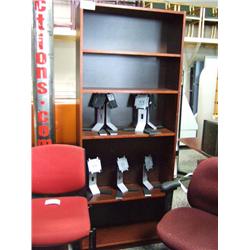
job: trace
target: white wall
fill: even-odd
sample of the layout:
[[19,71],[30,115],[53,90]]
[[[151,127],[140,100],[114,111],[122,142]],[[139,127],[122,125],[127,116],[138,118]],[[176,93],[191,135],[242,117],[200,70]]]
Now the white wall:
[[198,133],[197,137],[201,139],[202,138],[203,122],[205,120],[213,120],[214,103],[216,90],[216,82],[218,71],[218,61],[216,56],[207,56],[205,59],[205,63],[203,71],[201,72],[200,79],[199,89],[198,106],[198,113],[197,117],[198,127]]
[[[217,45],[207,45],[201,44],[201,45],[185,43],[184,50],[184,56],[183,67],[184,71],[183,76],[183,91],[188,101],[189,100],[190,80],[190,67],[192,66],[193,62],[199,60],[203,60],[207,57],[217,58],[218,49]],[[211,77],[208,72],[208,74],[203,74],[203,78],[199,91],[198,112],[195,118],[198,124],[197,138],[201,138],[203,126],[203,119],[210,119],[213,111],[214,103],[215,89],[214,84],[216,84],[216,77],[212,84],[208,84],[208,82],[211,81]],[[185,110],[183,107],[182,114],[182,122],[185,122],[184,118],[185,116]],[[182,125],[183,129],[186,126]],[[216,75],[217,73],[217,67],[216,69]],[[212,78],[214,79],[214,74]]]
[[197,46],[197,44],[185,43],[184,50],[184,56],[183,67],[184,71],[183,80],[183,90],[188,100],[189,100],[189,93],[190,87],[189,89],[190,83],[190,67],[193,63],[195,61],[200,60],[204,60],[206,55],[207,56],[217,56],[218,52],[218,48],[217,45],[203,45]]
[[53,1],[54,19],[54,23],[58,25],[70,24],[71,20],[71,12],[70,0],[66,1],[67,0],[55,0]]
[[[54,38],[54,90],[56,99],[61,98],[75,98],[76,85],[75,80],[76,82],[75,73],[75,44],[74,37],[69,36],[67,37],[59,36],[55,35]],[[70,28],[57,28],[57,25],[67,26],[67,27],[71,25],[71,8],[69,0],[53,0],[54,14],[54,24],[56,28],[54,28],[54,34],[57,34],[58,30],[61,32],[66,30],[66,32],[70,31]]]
[[55,97],[58,98],[75,98],[76,84],[75,61],[75,41],[72,39],[54,39],[54,75]]

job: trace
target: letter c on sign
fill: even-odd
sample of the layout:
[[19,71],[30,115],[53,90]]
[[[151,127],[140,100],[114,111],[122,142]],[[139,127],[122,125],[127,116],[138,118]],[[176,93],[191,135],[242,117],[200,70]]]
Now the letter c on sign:
[[48,113],[47,111],[39,111],[38,114],[38,122],[48,122],[48,117],[47,119]]

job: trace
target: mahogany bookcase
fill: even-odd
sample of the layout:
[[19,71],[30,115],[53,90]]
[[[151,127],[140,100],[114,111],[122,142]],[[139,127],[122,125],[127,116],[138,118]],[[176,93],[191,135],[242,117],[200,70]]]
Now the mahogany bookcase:
[[[92,208],[91,218],[92,224],[96,227],[97,249],[118,249],[129,246],[151,243],[159,241],[156,232],[156,225],[165,212],[171,208],[172,193],[165,195],[159,188],[160,183],[172,179],[174,170],[179,105],[182,70],[183,50],[183,35],[185,28],[185,12],[152,9],[137,7],[100,4],[96,4],[96,9],[92,11],[78,8],[76,17],[77,31],[76,49],[77,87],[77,132],[78,144],[86,149],[86,159],[99,157],[102,164],[102,171],[98,176],[98,185],[101,190],[105,190],[107,194],[102,194],[92,198],[89,202]],[[119,106],[111,111],[111,120],[119,129],[117,135],[101,136],[89,129],[95,122],[95,110],[89,106],[91,95],[97,93],[113,93]],[[159,127],[159,133],[154,135],[124,130],[132,125],[135,112],[132,101],[136,94],[153,94],[154,104],[150,111],[151,122]],[[123,199],[116,199],[116,173],[117,169],[116,158],[126,155],[129,165],[129,171],[124,172],[124,181],[127,187],[134,190],[124,195]],[[148,197],[144,196],[142,181],[142,169],[145,155],[152,155],[154,167],[149,173],[150,182],[154,184],[156,188],[152,191],[152,195]],[[87,249],[88,244],[85,240],[82,245],[82,249]]]

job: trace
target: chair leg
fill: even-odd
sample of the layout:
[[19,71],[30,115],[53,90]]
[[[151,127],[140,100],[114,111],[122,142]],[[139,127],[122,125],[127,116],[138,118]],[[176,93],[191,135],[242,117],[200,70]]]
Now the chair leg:
[[92,228],[90,232],[89,239],[89,250],[96,250],[96,228]]
[[73,245],[72,244],[68,244],[67,246],[67,250],[73,250]]
[[[80,240],[78,241],[77,241],[71,244],[68,244],[68,250],[81,250],[82,249],[81,244],[82,241]],[[71,245],[71,248],[69,248],[69,245]]]
[[165,212],[169,212],[167,211],[171,210],[172,206],[173,192],[175,191],[170,191],[165,197],[165,202],[164,200],[165,204]]

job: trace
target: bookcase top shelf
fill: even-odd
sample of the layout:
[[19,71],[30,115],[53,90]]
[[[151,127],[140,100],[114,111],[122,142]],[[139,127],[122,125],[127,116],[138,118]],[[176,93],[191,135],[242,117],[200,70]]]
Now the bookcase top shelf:
[[[165,88],[158,88],[140,89],[122,88],[83,88],[81,91],[82,94],[89,94],[95,93],[97,94],[114,93],[127,94],[125,93],[132,94],[178,94],[178,90],[174,90]],[[89,83],[88,85],[90,85]]]
[[186,15],[186,12],[184,11],[179,11],[160,9],[155,9],[149,8],[139,7],[124,5],[117,5],[102,3],[96,3],[96,9],[99,10],[112,10],[116,12],[128,14],[130,14],[130,12],[141,12],[142,15],[144,15],[147,13],[152,13],[152,14],[156,13],[165,14],[182,15]]
[[166,53],[148,52],[131,51],[127,51],[103,50],[97,50],[85,49],[81,51],[83,52],[81,53],[86,54],[97,54],[118,55],[133,56],[137,56],[162,57],[174,57],[179,58],[182,56],[179,54],[170,53]]
[[97,132],[91,131],[82,131],[82,139],[85,140],[91,140],[98,139],[96,140],[105,139],[119,139],[138,138],[157,137],[162,137],[175,136],[175,134],[174,132],[169,130],[166,128],[161,128],[163,129],[158,129],[159,133],[158,134],[150,135],[149,135],[145,133],[140,133],[132,131],[123,131],[122,129],[120,132],[119,130],[117,135],[110,135],[100,136]]

